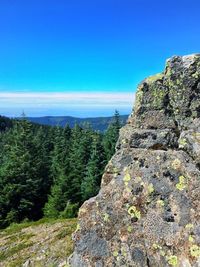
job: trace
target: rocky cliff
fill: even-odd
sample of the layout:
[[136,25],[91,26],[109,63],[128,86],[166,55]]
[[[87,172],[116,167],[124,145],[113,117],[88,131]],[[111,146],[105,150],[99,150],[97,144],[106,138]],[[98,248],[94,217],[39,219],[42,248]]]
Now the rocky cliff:
[[74,235],[75,249],[69,261],[70,265],[74,267],[132,266],[145,267],[179,266],[183,267],[200,266],[200,54],[180,57],[176,56],[166,61],[164,72],[145,79],[138,87],[134,111],[130,116],[127,125],[121,129],[120,137],[117,146],[117,151],[107,166],[103,176],[101,189],[98,195],[84,203],[80,210],[78,227]]

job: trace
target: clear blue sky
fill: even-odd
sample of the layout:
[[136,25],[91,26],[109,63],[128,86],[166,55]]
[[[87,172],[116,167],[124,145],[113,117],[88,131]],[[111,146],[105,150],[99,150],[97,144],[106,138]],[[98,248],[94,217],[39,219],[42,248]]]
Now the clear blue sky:
[[[61,93],[74,92],[79,93],[110,92],[114,94],[118,92],[125,93],[134,93],[137,85],[144,77],[159,72],[163,69],[165,59],[175,54],[181,55],[200,52],[200,0],[171,0],[165,1],[149,0],[25,0],[0,0],[0,92],[7,93],[18,92],[37,93],[41,92],[52,93],[57,92]],[[26,108],[25,103],[14,103],[16,109],[9,113],[6,109],[6,99],[2,109],[0,99],[0,113],[11,115],[19,112],[19,108]],[[65,113],[69,115],[70,110],[64,109],[56,112],[56,107],[51,107],[52,102],[49,106],[49,110],[43,110],[41,114],[58,114]],[[127,108],[121,112],[129,112],[131,104]],[[85,113],[80,111],[80,116],[89,115]],[[32,111],[28,111],[29,115],[34,114],[32,106]],[[7,110],[12,108],[7,106]]]

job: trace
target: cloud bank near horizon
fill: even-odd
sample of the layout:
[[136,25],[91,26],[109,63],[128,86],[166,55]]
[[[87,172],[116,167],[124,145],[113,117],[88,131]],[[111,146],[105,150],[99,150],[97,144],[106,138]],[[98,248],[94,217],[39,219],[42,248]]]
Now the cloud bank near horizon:
[[21,115],[23,110],[27,116],[45,116],[50,115],[55,116],[59,116],[63,115],[68,116],[86,117],[105,116],[109,116],[114,113],[115,109],[119,110],[120,114],[126,114],[130,113],[135,97],[133,93],[69,93],[29,93],[24,92],[14,93],[0,92],[0,115],[4,115],[12,117],[17,117]]

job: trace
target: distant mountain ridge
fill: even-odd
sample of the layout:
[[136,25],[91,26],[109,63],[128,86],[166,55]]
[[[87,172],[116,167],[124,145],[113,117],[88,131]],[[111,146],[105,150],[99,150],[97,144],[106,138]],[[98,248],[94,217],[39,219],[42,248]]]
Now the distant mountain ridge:
[[[74,127],[75,124],[80,124],[78,125],[82,126],[86,123],[89,123],[94,130],[104,131],[108,128],[109,124],[113,121],[113,117],[104,117],[84,118],[80,118],[69,116],[45,116],[43,117],[27,117],[28,120],[34,123],[45,125],[55,126],[59,126],[63,127],[68,124],[70,127]],[[121,124],[124,126],[128,118],[128,115],[120,115]]]

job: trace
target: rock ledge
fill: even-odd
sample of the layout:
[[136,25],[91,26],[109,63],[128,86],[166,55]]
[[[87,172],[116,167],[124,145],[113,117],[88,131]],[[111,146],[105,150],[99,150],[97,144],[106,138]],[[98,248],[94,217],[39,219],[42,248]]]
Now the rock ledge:
[[117,151],[107,166],[103,176],[101,190],[97,196],[85,202],[79,211],[79,222],[77,230],[74,235],[75,249],[68,263],[73,267],[107,267],[111,266],[160,267],[172,266],[187,267],[200,267],[200,53],[182,57],[176,56],[167,60],[165,69],[162,73],[145,79],[138,87],[134,111],[130,116],[126,126],[121,129],[120,136],[117,146]]

